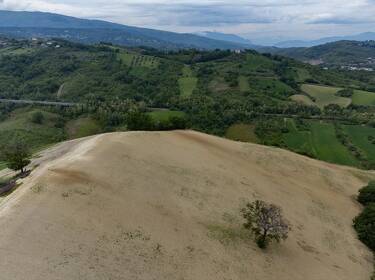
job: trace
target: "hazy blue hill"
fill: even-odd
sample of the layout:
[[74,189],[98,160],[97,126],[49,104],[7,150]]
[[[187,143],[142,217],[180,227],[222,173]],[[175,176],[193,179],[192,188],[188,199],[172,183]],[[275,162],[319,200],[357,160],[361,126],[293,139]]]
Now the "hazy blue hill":
[[364,41],[375,40],[375,32],[367,32],[359,34],[347,36],[343,36],[327,37],[316,40],[307,41],[299,40],[291,40],[285,41],[275,44],[275,47],[282,48],[303,47],[311,47],[338,41]]
[[251,41],[240,36],[233,34],[229,34],[217,32],[204,31],[206,32],[201,32],[196,34],[199,35],[200,35],[211,39],[225,41],[242,44],[252,46],[254,45]]
[[89,20],[76,18],[57,14],[40,12],[11,11],[5,11],[3,9],[0,13],[0,27],[34,27],[65,28],[124,28],[121,25],[103,21],[95,20]]
[[331,66],[354,66],[375,68],[375,41],[367,41],[363,42],[357,41],[339,41],[325,44],[307,48],[287,48],[283,49],[279,48],[264,48],[262,51],[286,56],[304,61],[317,60],[321,60],[323,64]]
[[128,26],[103,21],[82,19],[56,14],[37,12],[26,12],[0,11],[0,32],[4,35],[30,38],[31,37],[54,37],[63,38],[83,43],[97,43],[103,41],[129,46],[143,46],[174,49],[178,48],[221,49],[240,49],[246,47],[238,43],[216,40],[191,34],[182,34],[151,29]]

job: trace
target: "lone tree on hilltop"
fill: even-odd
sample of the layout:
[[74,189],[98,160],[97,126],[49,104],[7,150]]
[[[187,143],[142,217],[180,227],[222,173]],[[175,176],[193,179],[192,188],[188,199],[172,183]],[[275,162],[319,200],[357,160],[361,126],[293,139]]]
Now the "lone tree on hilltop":
[[27,145],[22,141],[18,139],[15,139],[8,144],[3,147],[1,153],[1,157],[6,163],[8,168],[12,169],[16,171],[20,170],[22,174],[23,173],[25,172],[25,168],[30,162],[29,157],[30,159],[31,153]]
[[269,244],[270,242],[274,241],[279,242],[283,240],[287,239],[289,230],[290,228],[287,222],[283,219],[282,214],[282,209],[272,204],[268,204],[263,201],[258,200],[247,204],[246,207],[241,210],[243,216],[246,221],[243,226],[254,234],[255,241],[260,248],[265,249]]

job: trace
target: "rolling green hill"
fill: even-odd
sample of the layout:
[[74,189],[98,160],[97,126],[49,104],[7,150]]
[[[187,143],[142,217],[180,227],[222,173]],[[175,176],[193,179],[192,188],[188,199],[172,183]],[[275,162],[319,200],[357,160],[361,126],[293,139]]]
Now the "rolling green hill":
[[35,37],[44,38],[63,38],[75,42],[90,44],[96,44],[102,42],[106,42],[126,46],[135,47],[144,46],[162,49],[180,49],[187,48],[210,49],[243,49],[247,46],[239,43],[218,40],[186,33],[177,33],[151,29],[129,26],[98,20],[90,20],[50,13],[36,12],[10,11],[0,10],[0,34],[20,38],[31,38]]
[[275,48],[267,50],[273,53],[290,57],[303,61],[318,63],[330,67],[346,67],[369,68],[375,69],[375,41],[367,41],[363,42],[355,41],[339,41],[307,48],[293,48],[279,49]]
[[[218,50],[212,51],[184,50],[167,52],[146,48],[128,48],[105,44],[88,46],[60,40],[14,40],[2,38],[3,45],[0,49],[0,98],[72,102],[78,105],[68,108],[28,106],[7,104],[0,107],[0,127],[22,113],[18,109],[25,110],[23,114],[31,114],[33,110],[42,110],[59,118],[59,135],[66,139],[80,137],[100,132],[128,130],[158,130],[190,128],[242,141],[255,141],[259,143],[281,147],[332,162],[369,168],[366,158],[353,154],[347,142],[343,144],[336,122],[341,126],[349,124],[369,128],[374,125],[375,113],[371,92],[367,90],[375,87],[375,81],[370,73],[364,73],[359,77],[355,73],[336,70],[326,70],[277,55],[261,54],[254,51],[235,52]],[[345,139],[352,139],[351,144],[359,150],[363,144],[355,140],[353,134],[348,131]],[[353,95],[349,97],[337,96],[339,89],[353,89]],[[295,129],[285,123],[285,118],[298,124]],[[331,143],[327,150],[317,149],[324,143]],[[372,146],[366,146],[366,153],[372,157]],[[48,137],[44,136],[48,143],[56,141]],[[36,142],[30,137],[30,143]],[[51,131],[52,127],[42,132]]]

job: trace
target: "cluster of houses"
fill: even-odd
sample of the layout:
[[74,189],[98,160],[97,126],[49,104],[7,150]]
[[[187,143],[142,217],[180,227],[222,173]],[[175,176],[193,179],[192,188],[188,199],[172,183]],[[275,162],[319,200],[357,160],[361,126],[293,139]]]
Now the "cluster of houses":
[[46,48],[50,47],[59,48],[62,46],[56,42],[52,40],[48,40],[36,38],[32,38],[31,41],[33,45],[39,45],[41,47]]
[[341,66],[341,70],[342,69],[353,71],[368,71],[370,72],[375,71],[375,58],[371,57],[368,57],[365,62],[355,64],[351,65]]
[[0,39],[0,47],[6,47],[8,44],[8,42],[4,40]]

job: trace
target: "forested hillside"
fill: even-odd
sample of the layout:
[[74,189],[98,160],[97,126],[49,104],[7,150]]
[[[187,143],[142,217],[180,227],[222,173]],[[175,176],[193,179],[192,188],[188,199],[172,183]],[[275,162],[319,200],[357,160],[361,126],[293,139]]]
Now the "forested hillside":
[[[334,70],[326,70],[277,55],[261,54],[250,50],[239,53],[221,50],[211,51],[186,50],[165,52],[149,48],[126,48],[108,44],[89,46],[58,40],[35,39],[21,41],[3,38],[0,43],[0,98],[72,102],[78,104],[70,108],[25,106],[6,103],[2,105],[0,131],[28,139],[35,139],[30,136],[36,131],[29,126],[58,130],[49,135],[59,135],[59,139],[80,137],[105,131],[124,130],[162,130],[188,127],[237,140],[254,142],[286,148],[313,157],[332,162],[372,169],[375,163],[374,151],[375,147],[375,75],[371,72],[364,73]],[[35,110],[43,111],[46,122],[32,123],[32,115]],[[44,137],[44,144],[56,142],[56,137]],[[11,121],[18,126],[6,125]]]
[[152,47],[162,49],[179,49],[188,48],[211,49],[241,49],[247,47],[240,43],[217,40],[186,33],[177,33],[118,24],[104,21],[83,19],[51,13],[37,12],[9,11],[4,11],[0,10],[0,34],[20,38],[31,38],[35,37],[44,38],[61,38],[75,42],[90,44],[95,44],[103,41],[130,47],[143,46]]

